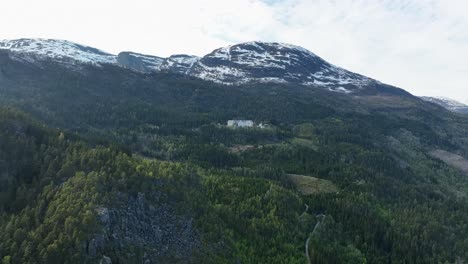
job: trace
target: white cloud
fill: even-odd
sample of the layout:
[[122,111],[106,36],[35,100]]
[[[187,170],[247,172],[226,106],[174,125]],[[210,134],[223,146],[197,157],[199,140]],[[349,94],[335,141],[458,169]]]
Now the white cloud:
[[129,50],[163,56],[175,53],[205,54],[217,47],[244,41],[257,40],[287,42],[303,46],[335,64],[408,90],[418,95],[441,95],[468,102],[468,16],[464,15],[468,7],[468,2],[464,0],[238,0],[201,0],[197,1],[181,0],[142,0],[126,1],[122,0],[78,1],[48,0],[16,0],[2,3],[0,38],[41,37],[66,39],[93,46],[116,53],[122,50]]

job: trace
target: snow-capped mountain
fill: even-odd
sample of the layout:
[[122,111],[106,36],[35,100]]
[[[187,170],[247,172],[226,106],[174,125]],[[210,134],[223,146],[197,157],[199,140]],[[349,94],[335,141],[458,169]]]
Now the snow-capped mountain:
[[468,113],[468,105],[462,103],[452,99],[444,97],[433,97],[421,96],[420,98],[426,101],[434,103],[443,107],[451,111],[456,112],[464,113]]
[[69,64],[77,63],[94,64],[113,64],[117,63],[115,55],[110,54],[94,48],[86,46],[63,40],[47,39],[20,39],[16,40],[6,40],[0,41],[0,50],[9,50],[15,58],[31,61],[47,59]]
[[240,84],[250,82],[292,83],[314,86],[337,92],[349,93],[378,82],[366,77],[332,65],[313,53],[301,47],[288,44],[269,42],[249,42],[217,49],[201,58],[196,56],[186,55],[173,55],[167,58],[128,52],[122,52],[117,55],[110,54],[94,48],[62,40],[44,39],[21,39],[0,41],[0,50],[9,50],[12,57],[31,62],[50,60],[71,65],[79,63],[98,65],[112,64],[143,73],[160,72],[169,72],[186,75],[223,84]]
[[342,92],[350,92],[371,82],[372,80],[361,75],[350,72],[330,64],[313,53],[303,48],[289,44],[261,42],[249,42],[218,49],[207,55],[197,62],[189,72],[189,74],[203,79],[228,84],[249,82],[254,81],[267,82],[311,84],[325,87],[331,90]]
[[[307,85],[320,86],[332,91],[348,93],[377,81],[332,65],[306,49],[289,44],[262,42],[249,42],[217,49],[201,58],[187,55],[174,55],[162,61],[151,56],[139,54],[132,54],[134,60],[140,61],[132,65],[119,59],[120,63],[131,69],[143,72],[160,71],[173,72],[219,83],[228,84],[238,84],[252,82],[297,83]],[[148,66],[142,69],[144,65]]]

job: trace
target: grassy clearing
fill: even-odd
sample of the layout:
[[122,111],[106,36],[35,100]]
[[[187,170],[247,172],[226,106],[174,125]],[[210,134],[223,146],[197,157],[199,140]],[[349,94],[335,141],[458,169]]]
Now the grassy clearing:
[[338,193],[338,188],[330,181],[321,179],[309,176],[292,174],[288,174],[288,176],[294,184],[299,192],[300,192],[304,195],[311,195],[321,193]]

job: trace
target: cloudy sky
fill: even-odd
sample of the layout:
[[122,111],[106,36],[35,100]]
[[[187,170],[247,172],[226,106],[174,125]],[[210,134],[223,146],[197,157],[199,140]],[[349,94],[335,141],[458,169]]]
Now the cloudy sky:
[[464,0],[197,0],[85,0],[75,1],[53,0],[16,0],[2,2],[2,14],[0,18],[0,39],[8,39],[36,37],[65,39],[96,47],[112,53],[127,50],[162,56],[178,53],[203,55],[220,46],[254,40],[285,42],[303,46],[332,63],[345,68],[403,88],[417,95],[430,95],[450,97],[468,103],[468,1]]

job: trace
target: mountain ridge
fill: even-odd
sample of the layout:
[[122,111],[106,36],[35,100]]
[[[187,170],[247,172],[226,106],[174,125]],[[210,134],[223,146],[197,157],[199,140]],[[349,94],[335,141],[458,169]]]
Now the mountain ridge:
[[219,48],[202,57],[183,54],[172,55],[166,58],[127,51],[114,55],[98,49],[64,40],[44,39],[0,40],[0,49],[11,51],[12,56],[32,63],[43,60],[50,60],[68,65],[74,65],[82,63],[95,65],[112,64],[135,71],[144,73],[167,72],[185,75],[222,84],[241,84],[249,82],[278,83],[291,83],[321,87],[330,91],[344,93],[352,93],[378,81],[333,65],[306,49],[295,45],[283,43],[254,41]]

